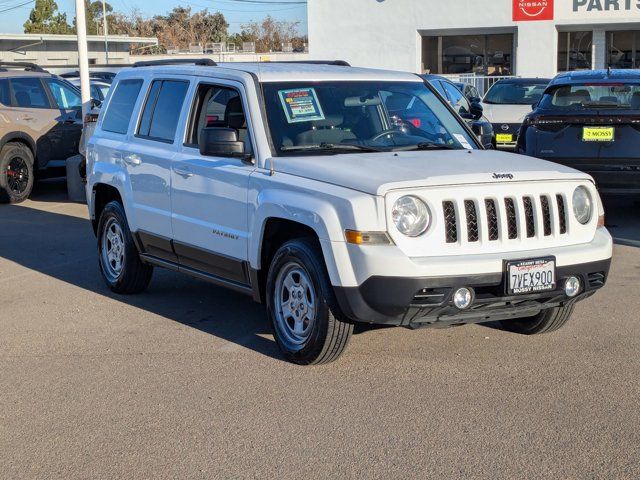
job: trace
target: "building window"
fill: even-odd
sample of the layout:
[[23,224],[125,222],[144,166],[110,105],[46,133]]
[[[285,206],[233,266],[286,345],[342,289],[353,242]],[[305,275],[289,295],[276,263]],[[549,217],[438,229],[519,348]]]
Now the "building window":
[[612,32],[607,32],[607,65],[612,68],[623,69],[631,69],[640,67],[640,31],[616,31]]
[[474,73],[480,75],[513,75],[513,34],[492,34],[487,35],[435,36],[425,36],[422,43],[423,47],[422,56],[424,73],[449,74]]
[[570,71],[577,70],[592,69],[592,55],[593,31],[584,31],[582,32],[559,32],[558,43],[558,71]]

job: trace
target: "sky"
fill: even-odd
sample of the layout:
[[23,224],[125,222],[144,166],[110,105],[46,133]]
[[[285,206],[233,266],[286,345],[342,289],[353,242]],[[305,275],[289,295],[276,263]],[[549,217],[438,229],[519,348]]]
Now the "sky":
[[[257,0],[268,4],[253,4],[246,0],[106,0],[113,6],[114,10],[129,13],[133,8],[137,8],[146,16],[165,13],[177,6],[191,6],[193,11],[202,10],[207,8],[211,11],[219,11],[224,14],[227,21],[230,25],[229,29],[231,33],[239,31],[242,24],[261,19],[270,14],[278,20],[295,21],[300,21],[299,29],[302,34],[307,33],[307,16],[306,5],[302,4],[290,5],[283,5],[283,3],[302,0]],[[36,0],[27,3],[28,0],[0,0],[0,33],[23,33],[23,24],[27,19]],[[56,0],[59,9],[67,14],[68,20],[70,24],[75,15],[75,0]]]

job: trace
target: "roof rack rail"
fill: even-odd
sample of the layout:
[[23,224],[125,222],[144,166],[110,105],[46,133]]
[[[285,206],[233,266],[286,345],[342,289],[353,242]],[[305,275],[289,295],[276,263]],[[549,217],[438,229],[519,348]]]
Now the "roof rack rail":
[[133,68],[141,67],[154,66],[192,64],[198,66],[217,66],[216,62],[209,58],[192,59],[185,58],[181,59],[168,59],[145,61],[140,61],[133,64]]
[[34,63],[28,62],[0,62],[0,70],[5,71],[10,68],[22,68],[26,71],[31,71],[35,72],[48,73],[48,72],[38,65]]
[[349,63],[343,60],[293,60],[287,61],[285,60],[279,61],[275,61],[259,62],[262,63],[291,64],[303,64],[326,65],[337,66],[352,67]]

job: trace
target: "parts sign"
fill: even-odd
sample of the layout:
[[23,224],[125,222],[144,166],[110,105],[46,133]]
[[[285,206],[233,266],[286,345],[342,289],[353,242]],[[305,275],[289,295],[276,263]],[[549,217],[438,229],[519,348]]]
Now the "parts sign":
[[531,21],[554,20],[554,0],[513,0],[513,21]]

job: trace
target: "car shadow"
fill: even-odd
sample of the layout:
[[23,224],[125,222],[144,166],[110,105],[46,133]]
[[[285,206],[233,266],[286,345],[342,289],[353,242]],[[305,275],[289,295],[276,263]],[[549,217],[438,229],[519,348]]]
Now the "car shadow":
[[[28,202],[20,205],[0,205],[0,257],[28,269],[91,292],[157,315],[275,359],[284,360],[274,340],[263,305],[257,304],[248,296],[172,271],[156,268],[150,286],[145,292],[135,295],[118,295],[110,291],[104,282],[99,271],[96,249],[96,240],[90,222],[82,216],[60,212],[57,206],[49,211],[47,203],[67,203],[61,182],[52,182],[35,193],[31,201],[43,202],[41,208],[33,208]],[[376,329],[372,326],[358,324],[354,332],[359,335]],[[11,281],[9,277],[0,268],[0,280]],[[76,205],[75,211],[83,214],[82,206]]]
[[[158,315],[260,353],[266,356],[282,360],[279,350],[272,337],[263,306],[255,303],[247,296],[183,275],[163,269],[156,269],[148,290],[141,294],[123,296],[112,293],[102,280],[98,266],[96,250],[96,240],[90,223],[87,219],[54,211],[42,210],[23,205],[0,205],[0,257],[28,269],[83,289]],[[49,197],[49,201],[65,202],[55,193]],[[0,280],[11,281],[5,272],[0,271]]]

